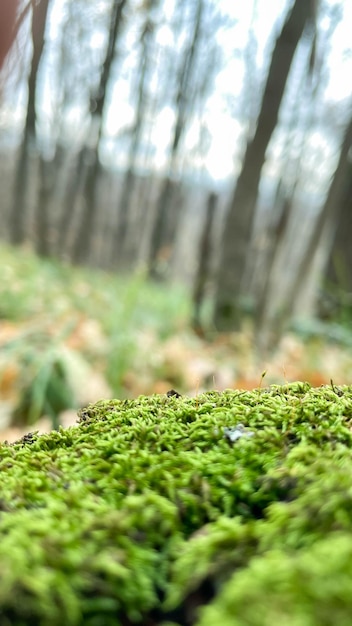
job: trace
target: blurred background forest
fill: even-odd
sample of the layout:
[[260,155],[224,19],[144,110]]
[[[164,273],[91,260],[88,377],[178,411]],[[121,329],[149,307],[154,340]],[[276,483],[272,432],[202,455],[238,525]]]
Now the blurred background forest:
[[0,249],[2,278],[0,288],[0,426],[25,427],[46,416],[55,427],[73,407],[104,396],[164,392],[173,387],[182,392],[196,393],[208,388],[246,387],[301,378],[316,384],[352,383],[352,249],[350,242],[352,207],[352,5],[345,0],[169,0],[21,0],[17,17],[16,37],[1,74],[0,141]]

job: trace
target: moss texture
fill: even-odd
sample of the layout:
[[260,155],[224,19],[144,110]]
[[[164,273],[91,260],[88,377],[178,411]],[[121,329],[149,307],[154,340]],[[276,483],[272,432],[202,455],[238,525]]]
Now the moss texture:
[[352,607],[352,387],[322,387],[314,390],[305,382],[252,391],[209,392],[194,399],[173,395],[141,397],[133,401],[102,401],[81,411],[79,426],[45,435],[30,434],[14,444],[0,446],[0,625],[113,625],[146,624],[217,626],[264,626],[282,622],[290,626],[320,626],[351,623]]

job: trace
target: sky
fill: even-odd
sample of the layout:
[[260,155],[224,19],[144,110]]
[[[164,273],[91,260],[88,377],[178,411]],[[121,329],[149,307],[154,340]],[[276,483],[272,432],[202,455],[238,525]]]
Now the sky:
[[[233,177],[238,172],[245,142],[245,128],[240,116],[236,115],[244,104],[253,108],[252,114],[255,118],[260,102],[258,94],[270,60],[270,52],[293,0],[217,0],[216,4],[234,25],[228,28],[224,27],[217,36],[224,55],[224,67],[216,78],[213,94],[209,99],[203,120],[211,136],[210,148],[205,159],[199,158],[199,164],[204,165],[209,175],[214,179],[219,181]],[[329,52],[329,75],[323,97],[336,106],[336,114],[339,118],[341,102],[345,106],[346,101],[352,94],[352,43],[351,39],[352,17],[352,0],[323,0],[328,8],[339,7],[343,10],[331,39],[331,48]],[[157,147],[155,157],[157,167],[162,168],[165,162],[167,141],[174,119],[172,108],[166,107],[155,121],[153,132],[154,141]],[[243,59],[251,27],[255,36],[256,50],[252,78],[245,71]],[[327,162],[331,157],[331,146],[325,137],[316,133],[312,140],[312,146]],[[191,151],[198,134],[197,121],[189,130],[186,140],[186,150]],[[118,88],[119,105],[126,118],[133,119],[133,112],[127,103],[121,102],[121,92]],[[158,34],[159,42],[167,44],[171,35],[167,28],[163,27]],[[165,14],[171,16],[175,0],[166,0],[162,7]],[[321,20],[320,33],[324,35],[330,27],[330,19],[326,17]],[[253,98],[248,100],[247,95],[244,91],[248,88],[254,90]],[[111,121],[111,132],[117,132],[116,119]],[[122,115],[120,119],[121,127],[124,123]],[[326,173],[322,167],[322,177]]]
[[[278,33],[290,2],[286,0],[249,0],[245,2],[230,0],[220,0],[220,4],[231,18],[238,20],[236,28],[221,33],[220,42],[228,52],[229,61],[217,79],[215,93],[208,106],[208,124],[214,139],[206,163],[207,167],[212,176],[219,180],[232,174],[236,166],[233,145],[237,145],[241,154],[243,147],[241,139],[244,130],[239,121],[235,120],[230,109],[223,104],[230,95],[233,99],[240,98],[244,79],[242,58],[238,56],[233,58],[234,40],[238,49],[243,51],[247,44],[254,7],[256,7],[257,17],[252,25],[257,43],[256,67],[259,76],[265,66],[266,52],[274,44],[274,36]],[[326,2],[331,7],[340,5],[343,11],[342,19],[338,23],[331,40],[331,49],[329,55],[329,79],[325,89],[325,98],[335,104],[338,111],[340,102],[346,102],[352,95],[352,0],[332,1]],[[320,29],[324,32],[329,28],[330,20],[326,18],[321,21]],[[322,145],[326,142],[323,137],[315,136],[312,143]]]
[[[243,107],[249,108],[247,114],[255,118],[260,101],[260,90],[270,58],[270,50],[292,0],[213,0],[234,25],[222,28],[217,37],[224,56],[223,68],[216,77],[214,89],[202,119],[195,121],[186,138],[186,150],[191,152],[197,139],[200,122],[204,123],[210,136],[209,149],[205,158],[199,158],[199,166],[203,166],[211,177],[219,181],[235,175],[238,170],[245,143],[245,128],[243,124]],[[352,43],[351,39],[352,19],[352,0],[322,0],[331,9],[341,6],[342,14],[331,39],[331,48],[329,52],[329,78],[324,90],[324,98],[330,102],[337,118],[341,117],[341,111],[352,94]],[[128,101],[128,81],[123,79],[116,83],[112,93],[111,112],[107,118],[107,134],[114,138],[129,123],[133,122],[133,109]],[[166,105],[155,121],[152,132],[155,145],[155,165],[161,169],[165,163],[167,142],[174,120],[174,111]],[[251,27],[255,36],[256,47],[255,58],[251,73],[245,72],[243,58]],[[54,39],[59,33],[58,26],[63,13],[64,0],[55,0],[51,14],[50,35]],[[317,148],[328,158],[331,148],[327,139],[318,133],[312,139],[312,147]],[[17,102],[17,106],[8,113],[20,120],[25,104],[26,98],[24,90]],[[48,119],[53,115],[51,89],[48,83],[44,106]],[[93,52],[102,48],[102,34],[97,31],[91,41]],[[171,16],[176,0],[165,0],[162,6],[164,15]],[[162,27],[158,34],[159,42],[167,43],[170,36],[167,27]],[[320,23],[320,33],[324,34],[329,29],[330,21],[326,16]],[[117,159],[115,140],[106,145],[111,145],[109,159]],[[246,90],[253,91],[253,98],[247,98]],[[114,113],[118,104],[119,116]],[[76,116],[82,115],[78,109]]]
[[[199,164],[203,164],[209,175],[216,180],[226,179],[234,173],[236,154],[235,145],[242,146],[241,137],[244,131],[243,126],[234,116],[233,106],[229,108],[228,102],[241,98],[244,77],[242,56],[248,40],[248,33],[252,18],[254,4],[257,5],[257,17],[254,25],[257,44],[256,66],[259,74],[267,59],[265,55],[269,41],[274,37],[273,24],[280,21],[279,16],[284,14],[287,0],[247,0],[243,2],[239,0],[217,0],[216,5],[236,25],[224,27],[218,34],[218,42],[224,54],[224,68],[215,79],[214,92],[210,98],[204,116],[204,122],[212,138],[209,152],[205,159],[199,157]],[[174,119],[174,115],[171,107],[165,107],[155,122],[153,133],[157,147],[155,157],[157,167],[162,168],[165,162],[167,142]],[[186,150],[191,151],[199,131],[196,121],[189,131],[186,140]],[[163,27],[158,34],[158,42],[170,45],[171,32],[167,27]],[[163,4],[163,13],[170,18],[176,0],[166,0]],[[133,112],[120,101],[119,105],[128,117],[133,117]],[[116,120],[111,120],[111,131],[116,133]],[[124,122],[122,117],[120,123],[122,128]]]

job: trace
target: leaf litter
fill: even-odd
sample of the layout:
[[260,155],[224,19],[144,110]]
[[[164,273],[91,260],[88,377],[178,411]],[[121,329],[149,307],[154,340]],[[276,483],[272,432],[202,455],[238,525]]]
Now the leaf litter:
[[42,264],[26,252],[1,251],[4,276],[0,291],[4,309],[0,323],[0,439],[16,439],[30,429],[46,432],[52,428],[52,418],[42,411],[35,422],[29,425],[26,421],[14,428],[12,416],[25,387],[34,379],[36,364],[51,359],[54,352],[72,387],[74,402],[59,413],[59,422],[68,425],[75,422],[77,409],[101,398],[134,398],[140,395],[166,394],[175,388],[182,395],[196,396],[207,390],[250,389],[300,380],[309,382],[312,386],[350,384],[352,377],[352,354],[348,345],[327,340],[322,334],[309,337],[292,332],[286,333],[274,355],[263,358],[258,355],[252,327],[248,322],[240,332],[212,336],[206,339],[191,330],[189,305],[185,306],[187,299],[173,291],[148,284],[143,277],[132,278],[124,285],[105,274],[83,273],[73,269]]

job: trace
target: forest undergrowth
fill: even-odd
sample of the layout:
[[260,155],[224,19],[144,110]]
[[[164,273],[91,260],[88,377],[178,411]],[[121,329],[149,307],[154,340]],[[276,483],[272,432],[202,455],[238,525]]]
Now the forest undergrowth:
[[281,384],[297,380],[306,381],[315,386],[323,384],[350,384],[352,376],[351,335],[343,328],[336,334],[336,325],[309,324],[286,334],[275,354],[263,356],[258,353],[250,320],[245,323],[241,332],[221,335],[210,328],[206,336],[199,336],[190,328],[191,306],[186,291],[179,286],[147,283],[143,271],[127,279],[95,270],[76,268],[48,260],[39,259],[28,250],[1,246],[0,253],[2,276],[0,287],[0,438],[12,441],[30,430],[48,431],[59,424],[69,425],[75,422],[77,409],[101,398],[133,398],[143,394],[164,393],[172,388],[192,396],[206,390],[249,389],[274,383]]

